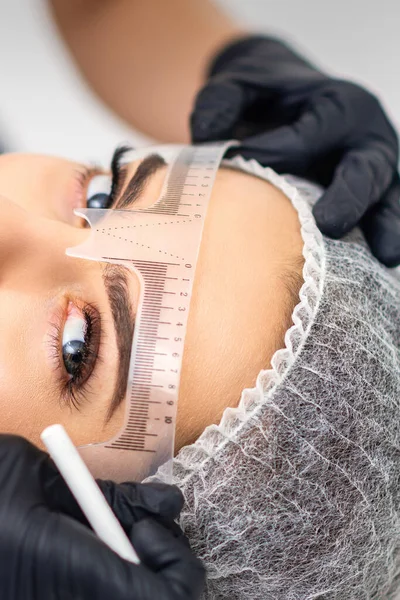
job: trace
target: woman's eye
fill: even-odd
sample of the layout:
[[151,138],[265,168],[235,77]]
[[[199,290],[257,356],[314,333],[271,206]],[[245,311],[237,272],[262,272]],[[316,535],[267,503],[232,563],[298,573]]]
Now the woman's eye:
[[57,343],[52,346],[59,363],[58,369],[62,399],[68,402],[72,406],[77,409],[90,391],[90,383],[96,375],[96,364],[102,359],[99,355],[100,344],[102,337],[101,318],[98,309],[92,304],[85,303],[82,307],[78,308],[76,304],[70,301],[67,308],[67,316],[62,325],[56,327],[56,335],[53,341]]
[[112,187],[112,179],[111,175],[95,175],[90,180],[87,190],[87,208],[99,208],[103,209],[108,207],[110,203],[110,195]]
[[64,325],[62,336],[62,355],[65,368],[69,376],[74,379],[79,375],[86,360],[87,354],[87,322],[77,309],[70,304],[68,308],[68,316]]

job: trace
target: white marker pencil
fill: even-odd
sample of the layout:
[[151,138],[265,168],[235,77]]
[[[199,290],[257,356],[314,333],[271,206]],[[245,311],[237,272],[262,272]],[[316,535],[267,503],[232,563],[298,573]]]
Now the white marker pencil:
[[123,558],[136,564],[140,564],[140,560],[117,518],[108,504],[106,499],[62,425],[57,424],[48,427],[41,433],[41,438],[64,479],[96,534],[106,544],[115,552]]

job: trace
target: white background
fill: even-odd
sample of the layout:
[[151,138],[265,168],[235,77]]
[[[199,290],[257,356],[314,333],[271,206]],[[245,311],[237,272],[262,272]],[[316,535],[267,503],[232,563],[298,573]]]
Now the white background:
[[[131,130],[95,99],[81,79],[60,40],[47,12],[45,0],[0,0],[0,135],[11,150],[59,154],[79,160],[107,161],[114,146],[123,141],[131,141],[136,144],[145,142],[146,138]],[[233,0],[217,0],[230,12],[260,31],[280,33],[293,41],[322,67],[367,85],[379,94],[396,125],[400,128],[400,87],[398,80],[400,49],[400,3],[389,0],[372,1],[368,0]]]

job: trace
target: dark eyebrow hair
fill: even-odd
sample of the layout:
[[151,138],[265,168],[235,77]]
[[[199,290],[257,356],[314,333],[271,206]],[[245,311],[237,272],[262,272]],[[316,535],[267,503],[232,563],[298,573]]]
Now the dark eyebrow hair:
[[[161,168],[166,165],[165,161],[159,154],[152,154],[143,159],[129,182],[124,192],[120,198],[117,198],[110,208],[121,210],[130,208],[143,192],[151,177]],[[121,169],[126,170],[125,166]]]
[[116,382],[113,393],[106,416],[106,424],[110,420],[117,409],[125,397],[127,384],[130,359],[134,330],[135,318],[130,297],[130,292],[128,280],[129,275],[129,271],[126,267],[110,263],[106,265],[103,274],[103,279],[108,297],[113,319],[116,336],[118,352],[118,361]]
[[[113,319],[118,351],[118,362],[116,383],[106,416],[106,422],[109,422],[115,412],[125,397],[135,323],[135,315],[132,306],[128,279],[130,275],[129,268],[108,262],[103,272],[103,279],[108,298]],[[111,208],[118,209],[128,209],[139,198],[150,178],[162,167],[166,165],[164,159],[157,154],[152,154],[144,159],[139,165],[121,197],[116,199]],[[126,170],[125,166],[120,170]]]

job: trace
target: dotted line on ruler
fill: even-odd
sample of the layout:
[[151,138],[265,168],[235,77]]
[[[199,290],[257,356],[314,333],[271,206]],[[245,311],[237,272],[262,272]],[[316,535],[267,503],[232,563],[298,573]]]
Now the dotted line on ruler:
[[[127,228],[134,228],[147,226],[174,224],[181,222],[185,224],[186,220],[181,221],[175,221],[167,222],[161,223],[163,222],[155,223],[149,223],[138,225],[127,226],[111,227],[107,228],[109,232],[114,229],[117,230]],[[135,242],[126,238],[123,238],[114,234],[108,233],[106,234],[117,239],[117,238],[126,242],[133,243],[142,247],[146,247],[151,250],[151,247],[144,244],[139,244],[139,242]],[[186,260],[183,258],[164,251],[165,256],[166,255],[177,258],[182,260]],[[96,229],[97,232],[106,233],[106,228],[100,229]],[[158,250],[160,254],[163,252],[162,250]],[[188,222],[192,222],[192,219],[189,219]]]

